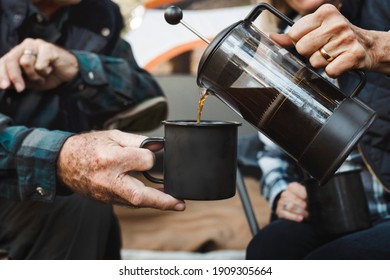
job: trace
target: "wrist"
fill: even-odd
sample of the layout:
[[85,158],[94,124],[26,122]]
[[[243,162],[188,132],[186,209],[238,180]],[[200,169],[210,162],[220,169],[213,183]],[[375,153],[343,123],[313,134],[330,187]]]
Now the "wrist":
[[370,37],[373,42],[373,48],[369,52],[372,59],[372,64],[369,70],[377,72],[380,72],[385,74],[390,75],[390,32],[376,31],[367,31],[367,35]]

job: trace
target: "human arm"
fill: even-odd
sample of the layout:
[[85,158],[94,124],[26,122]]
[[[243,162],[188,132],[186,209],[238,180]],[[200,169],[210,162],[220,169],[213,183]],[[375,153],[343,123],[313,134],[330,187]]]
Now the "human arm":
[[[157,99],[165,100],[164,94],[156,81],[152,75],[138,65],[134,57],[130,44],[121,38],[110,56],[104,55],[99,55],[83,51],[72,51],[79,62],[80,68],[80,74],[71,82],[60,90],[66,94],[71,93],[72,98],[78,100],[80,110],[89,117],[96,127],[101,128],[119,115],[133,109],[136,104],[144,104],[146,100]],[[168,109],[164,107],[163,111]],[[121,130],[127,129],[122,127]],[[160,123],[161,119],[157,121]]]
[[[270,35],[272,39],[283,46],[290,46],[294,44],[297,51],[302,55],[308,57],[311,65],[316,68],[324,67],[327,74],[331,77],[336,77],[351,69],[359,69],[380,72],[390,75],[390,33],[381,31],[367,30],[358,27],[352,24],[332,5],[327,4],[322,6],[313,13],[305,16],[296,22],[291,28],[287,34],[274,34]],[[322,47],[335,59],[331,61],[327,61],[319,52]]]
[[262,175],[260,183],[262,194],[268,201],[274,214],[279,218],[284,218],[299,222],[308,217],[307,206],[307,194],[305,189],[299,182],[305,177],[302,171],[290,157],[277,146],[268,139],[261,135],[260,137],[264,144],[264,149],[257,154],[258,164],[262,171]]
[[58,152],[66,139],[73,134],[60,131],[49,131],[45,129],[35,129],[22,126],[13,126],[11,119],[0,113],[0,195],[6,199],[15,200],[30,200],[51,202],[55,198],[57,190],[61,189],[57,181],[56,174],[56,161]]
[[[121,38],[110,55],[102,55],[86,51],[69,51],[55,45],[39,39],[26,39],[21,44],[16,46],[0,59],[0,88],[5,89],[12,87],[23,93],[23,89],[32,89],[40,91],[44,94],[51,94],[64,95],[75,100],[78,104],[78,108],[89,118],[94,128],[102,128],[104,123],[110,118],[114,118],[118,114],[130,110],[136,105],[153,97],[157,97],[163,100],[164,95],[154,78],[146,71],[138,66],[133,56],[130,45]],[[23,53],[27,50],[32,51],[34,55]],[[162,115],[166,108],[162,107]]]
[[49,131],[45,129],[32,129],[21,126],[13,126],[9,118],[0,113],[0,197],[12,200],[31,200],[47,202],[52,202],[59,192],[70,190],[103,202],[138,207],[149,207],[166,210],[184,210],[184,203],[156,189],[146,186],[140,181],[130,175],[130,171],[141,171],[150,169],[154,163],[154,155],[150,150],[138,148],[142,141],[147,137],[121,132],[117,130],[94,132],[76,135],[60,131]]

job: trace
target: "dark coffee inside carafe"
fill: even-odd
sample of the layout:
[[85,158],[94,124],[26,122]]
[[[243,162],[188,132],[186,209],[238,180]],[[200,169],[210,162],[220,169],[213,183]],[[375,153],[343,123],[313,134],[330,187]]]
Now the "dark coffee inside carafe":
[[[223,91],[219,92],[220,98],[231,99],[230,106],[241,114],[243,118],[255,126],[271,139],[273,139],[280,147],[289,152],[291,156],[298,160],[309,144],[321,128],[323,124],[322,120],[327,118],[326,113],[317,118],[312,115],[321,115],[317,108],[310,108],[310,104],[306,104],[301,107],[279,92],[274,88],[252,88],[230,88]],[[333,110],[344,97],[341,93],[322,79],[310,79],[312,80],[300,79],[299,86],[308,90],[319,92],[317,100],[324,102],[331,100]],[[300,139],[300,141],[293,141],[290,139]],[[327,95],[320,94],[325,91]]]

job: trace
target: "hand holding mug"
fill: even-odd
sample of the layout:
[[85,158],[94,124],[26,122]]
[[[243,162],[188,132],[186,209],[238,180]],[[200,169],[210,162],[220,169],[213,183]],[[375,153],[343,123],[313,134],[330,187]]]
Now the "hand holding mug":
[[145,171],[151,169],[154,163],[154,157],[153,152],[147,149],[139,148],[140,144],[147,137],[114,130],[105,131],[91,132],[73,136],[67,139],[60,152],[57,163],[57,171],[59,181],[74,191],[86,196],[103,202],[133,207],[147,207],[165,210],[171,210],[182,211],[186,208],[184,202],[174,198],[157,189],[147,186],[142,182],[131,176],[130,171]]
[[276,215],[280,218],[282,218],[298,222],[301,222],[308,217],[307,193],[305,187],[298,183],[294,182],[289,184],[286,190],[282,192],[279,199],[277,203],[276,211]]

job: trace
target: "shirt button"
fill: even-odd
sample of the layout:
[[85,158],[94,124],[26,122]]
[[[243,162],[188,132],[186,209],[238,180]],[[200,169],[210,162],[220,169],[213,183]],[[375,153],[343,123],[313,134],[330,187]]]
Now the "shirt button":
[[45,196],[46,194],[45,190],[41,187],[37,187],[36,190],[37,193],[42,196]]
[[13,16],[13,19],[14,23],[18,24],[18,23],[22,20],[23,16],[19,14],[17,14]]
[[94,80],[94,73],[93,72],[89,72],[88,75],[89,79]]
[[42,23],[44,20],[43,16],[40,14],[36,14],[36,20],[38,23]]
[[84,84],[80,84],[78,87],[79,92],[80,91],[83,91],[85,89],[85,85]]
[[108,28],[103,28],[101,31],[102,36],[106,37],[110,35],[110,29]]

